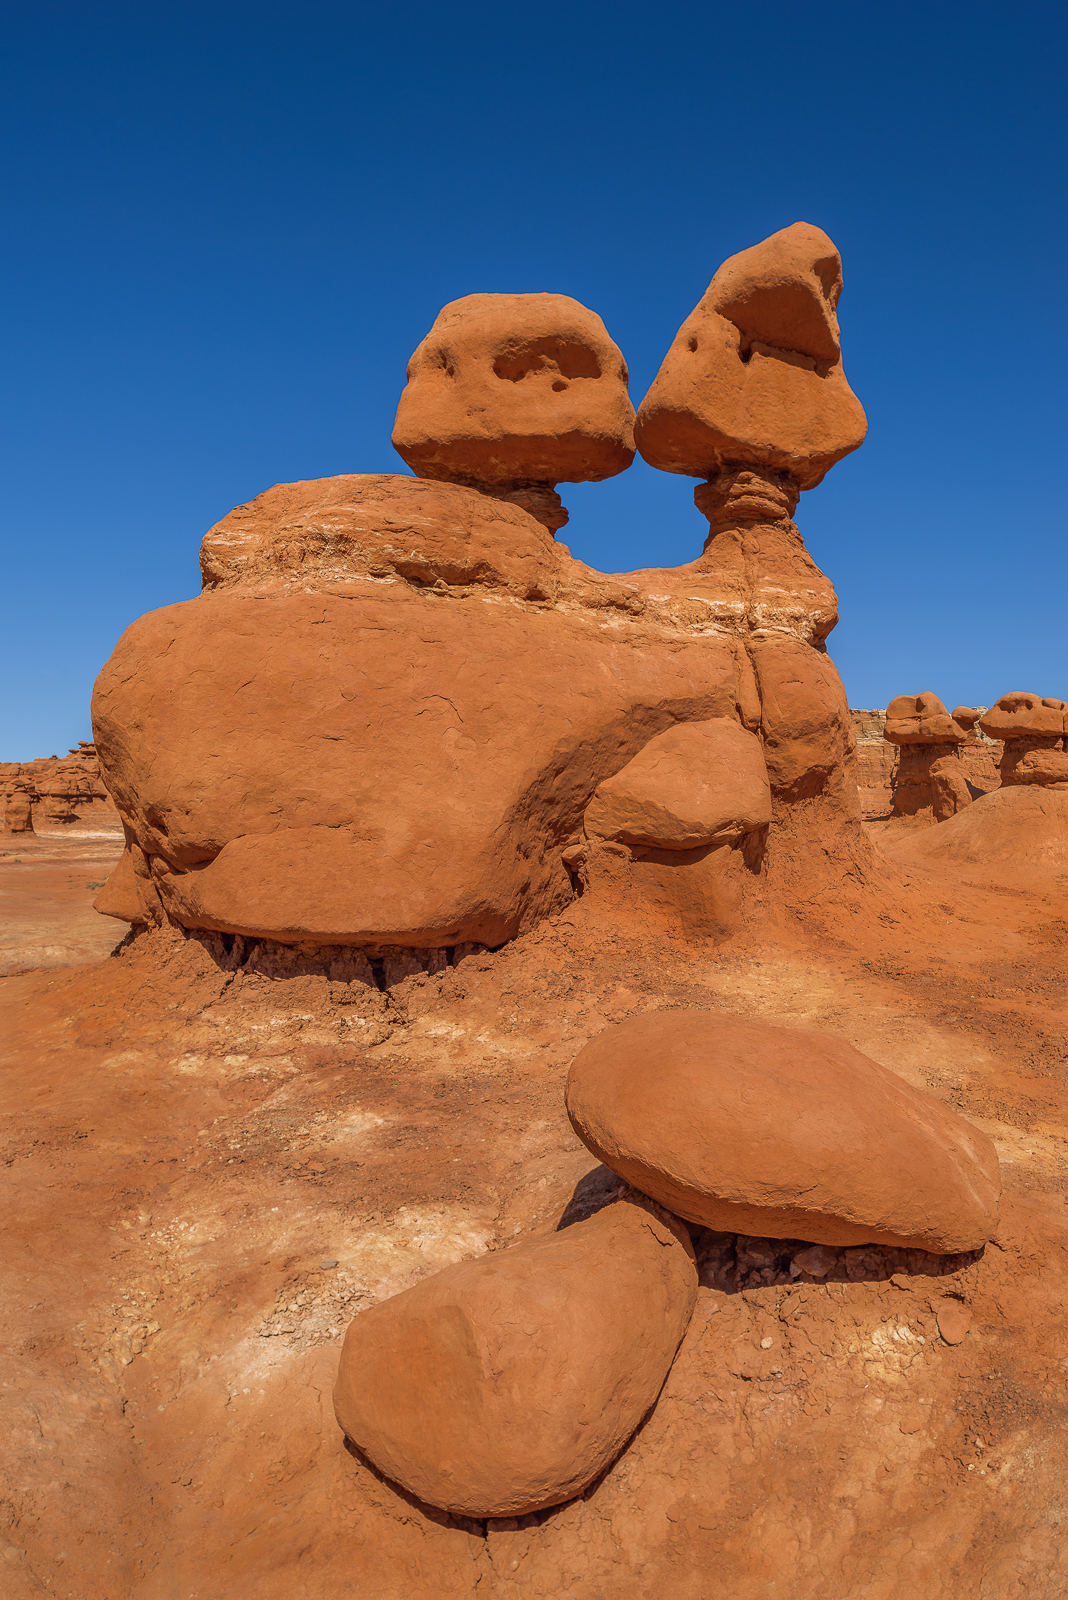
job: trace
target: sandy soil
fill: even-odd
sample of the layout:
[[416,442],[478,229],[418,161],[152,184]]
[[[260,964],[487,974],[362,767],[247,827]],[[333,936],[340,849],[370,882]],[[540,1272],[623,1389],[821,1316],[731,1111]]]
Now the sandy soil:
[[[886,859],[880,891],[813,896],[775,936],[740,936],[718,949],[653,940],[595,920],[587,900],[517,944],[383,993],[315,978],[271,979],[220,971],[199,943],[169,932],[140,937],[114,958],[3,979],[6,1169],[2,1421],[10,1462],[0,1518],[6,1594],[100,1600],[330,1600],[424,1596],[666,1597],[681,1600],[1019,1600],[1068,1594],[1065,1426],[1068,1421],[1068,999],[1064,958],[1068,879],[1052,873],[965,879],[950,866]],[[1001,1233],[980,1257],[946,1259],[874,1249],[842,1252],[829,1282],[789,1278],[790,1245],[696,1235],[703,1276],[697,1311],[659,1402],[620,1461],[578,1501],[521,1522],[463,1522],[424,1508],[393,1489],[345,1446],[329,1407],[340,1336],[352,1315],[453,1260],[500,1249],[604,1203],[613,1183],[575,1139],[562,1109],[562,1085],[574,1051],[607,1023],[652,1006],[721,1008],[833,1032],[957,1106],[996,1140],[1006,1182]],[[3,862],[9,909],[40,948],[73,951],[83,939],[88,857],[57,855],[24,873]]]
[[42,968],[78,965],[107,957],[124,932],[122,925],[93,911],[92,901],[121,854],[124,842],[121,827],[108,830],[65,829],[51,833],[0,835],[0,976]]

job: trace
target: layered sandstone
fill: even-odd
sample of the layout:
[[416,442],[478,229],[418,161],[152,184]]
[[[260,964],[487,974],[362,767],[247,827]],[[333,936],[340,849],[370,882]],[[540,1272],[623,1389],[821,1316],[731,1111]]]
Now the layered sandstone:
[[116,829],[121,822],[102,777],[94,742],[81,740],[78,747],[70,749],[67,756],[38,758],[28,763],[0,763],[0,831],[11,833],[45,831],[77,824]]
[[866,820],[887,818],[892,813],[898,766],[898,748],[884,738],[886,711],[877,709],[850,709],[857,741],[856,750],[857,778],[861,811]]

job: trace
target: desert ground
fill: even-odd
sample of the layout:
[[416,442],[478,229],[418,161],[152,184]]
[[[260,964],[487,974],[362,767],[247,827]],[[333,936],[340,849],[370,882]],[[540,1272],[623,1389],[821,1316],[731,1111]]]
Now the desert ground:
[[[1068,1405],[1068,1105],[1064,941],[1068,925],[1068,834],[1034,857],[1023,844],[971,863],[950,849],[955,823],[920,831],[870,823],[876,881],[797,896],[773,932],[744,930],[717,947],[594,914],[583,898],[518,941],[380,991],[312,975],[281,978],[224,970],[197,939],[171,927],[117,942],[124,925],[91,911],[92,888],[119,855],[114,834],[3,841],[5,1137],[3,1429],[10,1453],[3,1510],[4,1593],[102,1600],[333,1600],[351,1596],[675,1597],[734,1600],[998,1600],[1068,1593],[1064,1444]],[[501,1250],[595,1211],[619,1186],[576,1139],[563,1110],[562,1084],[577,1049],[608,1024],[654,1007],[727,1011],[833,1033],[950,1103],[995,1140],[1005,1181],[999,1234],[980,1254],[959,1258],[869,1247],[840,1250],[824,1278],[789,1272],[794,1245],[692,1231],[702,1275],[697,1310],[658,1402],[619,1461],[578,1500],[520,1520],[464,1521],[419,1504],[384,1480],[343,1438],[330,1409],[341,1335],[354,1314],[454,1261]]]

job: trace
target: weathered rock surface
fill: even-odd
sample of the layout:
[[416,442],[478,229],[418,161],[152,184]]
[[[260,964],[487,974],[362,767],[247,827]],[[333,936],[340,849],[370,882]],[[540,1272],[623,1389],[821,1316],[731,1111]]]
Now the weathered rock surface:
[[[393,446],[419,477],[469,484],[518,497],[537,516],[542,508],[523,491],[563,481],[599,481],[623,471],[633,460],[633,408],[627,391],[628,373],[623,357],[597,315],[569,297],[556,294],[474,294],[446,305],[411,358],[393,432]],[[553,524],[554,530],[568,519],[564,511]]]
[[898,768],[898,749],[884,738],[886,711],[878,709],[856,708],[850,710],[857,742],[855,755],[859,796],[862,815],[867,819],[887,818],[893,810],[895,786]]
[[572,1499],[611,1464],[655,1401],[691,1317],[697,1294],[697,1272],[687,1232],[674,1218],[665,1219],[639,1199],[624,1199],[559,1233],[480,1259],[459,1263],[360,1314],[348,1328],[334,1394],[335,1413],[343,1430],[383,1473],[432,1506],[473,1517],[518,1517]]
[[1022,874],[1043,878],[1060,877],[1068,867],[1068,791],[1046,786],[1005,785],[938,827],[900,839],[879,841],[884,849],[888,844],[894,859],[923,861],[977,869],[986,878],[996,882]]
[[578,1136],[613,1172],[689,1221],[725,1231],[849,1246],[867,1242],[947,1252],[977,1249],[994,1236],[1001,1176],[991,1140],[933,1096],[917,1090],[839,1038],[695,1011],[649,1012],[607,1029],[577,1054],[569,1073],[566,1108]]
[[686,851],[731,840],[768,825],[772,817],[771,794],[760,740],[733,719],[719,718],[708,721],[681,724],[654,737],[625,768],[599,785],[584,816],[586,836],[641,846]]
[[66,757],[51,756],[24,763],[10,762],[0,763],[0,833],[34,832],[36,827],[49,830],[78,823],[117,829],[120,822],[115,807],[103,782],[94,743],[82,740]]
[[1000,697],[996,704],[981,716],[980,725],[990,738],[1012,742],[1033,737],[1060,738],[1065,734],[1068,706],[1065,702],[1054,698],[1043,698],[1027,692],[1011,692]]
[[998,786],[1001,780],[995,764],[996,748],[978,726],[982,708],[960,708],[962,717],[950,716],[941,700],[930,692],[900,696],[890,702],[885,715],[883,738],[900,749],[894,777],[892,816],[912,821],[943,822]]
[[900,746],[915,745],[937,745],[963,743],[967,736],[967,730],[954,721],[939,698],[929,691],[916,695],[901,695],[892,700],[887,707],[884,736],[889,741]]
[[[598,784],[620,772],[651,739],[680,723],[725,718],[761,736],[787,835],[794,794],[820,795],[825,821],[806,816],[807,835],[843,833],[843,847],[863,859],[855,792],[846,768],[852,735],[842,686],[827,656],[815,648],[836,616],[833,593],[795,535],[756,530],[773,542],[770,562],[731,560],[729,532],[689,566],[607,578],[575,561],[530,514],[466,487],[371,475],[280,486],[225,518],[203,541],[204,595],[144,617],[127,630],[96,684],[93,723],[113,794],[144,861],[139,872],[132,856],[99,902],[102,910],[258,938],[431,948],[470,942],[496,945],[570,900],[576,890],[563,860]],[[781,858],[799,870],[793,842]],[[769,837],[766,871],[774,871],[775,846]]]
[[723,469],[753,464],[787,474],[797,488],[812,489],[838,460],[863,443],[867,419],[843,374],[836,309],[842,286],[840,255],[826,234],[807,223],[796,223],[723,263],[702,298],[680,329],[637,415],[634,440],[646,461],[663,470],[710,479]]
[[993,708],[984,713],[979,725],[987,735],[1004,741],[1000,770],[1001,781],[1004,786],[1034,785],[1056,788],[1068,788],[1068,740],[1063,736],[1068,729],[1068,703],[1054,698],[1042,698],[1026,692],[1012,692],[1001,697]]

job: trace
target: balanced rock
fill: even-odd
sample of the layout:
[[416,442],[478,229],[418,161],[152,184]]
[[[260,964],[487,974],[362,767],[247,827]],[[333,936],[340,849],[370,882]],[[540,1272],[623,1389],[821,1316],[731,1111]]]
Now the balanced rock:
[[333,1398],[340,1427],[383,1474],[433,1506],[472,1517],[514,1517],[543,1509],[575,1496],[612,1463],[657,1398],[688,1324],[696,1298],[697,1274],[690,1242],[682,1225],[634,1197],[623,1199],[562,1232],[477,1260],[455,1265],[357,1316],[347,1331]]
[[800,221],[725,261],[696,308],[684,322],[638,412],[634,440],[646,461],[663,470],[711,480],[722,469],[754,466],[784,473],[783,494],[814,487],[837,461],[862,443],[867,428],[864,412],[843,375],[836,309],[842,286],[841,260],[834,245],[821,230]]
[[[615,894],[691,936],[726,938],[744,919],[746,904],[867,874],[872,856],[859,821],[849,707],[824,641],[837,620],[837,599],[791,520],[800,481],[776,466],[733,467],[705,489],[711,535],[701,556],[685,565],[608,576],[585,567],[555,538],[554,481],[608,476],[631,458],[623,360],[596,317],[564,296],[474,296],[446,311],[415,360],[399,413],[397,443],[422,478],[360,474],[277,486],[233,511],[206,534],[201,548],[202,596],[143,616],[125,632],[95,685],[94,730],[104,775],[127,831],[128,851],[98,903],[109,914],[287,946],[354,946],[393,971],[419,951],[448,961],[463,944],[498,946],[588,892],[587,909]],[[637,828],[605,820],[607,834],[657,840],[655,847],[597,834],[599,807],[636,777],[663,772],[658,746],[632,774],[620,776],[651,742],[683,725],[728,721],[750,764],[729,775],[718,758],[693,775],[690,794],[631,796],[647,813]],[[759,768],[761,753],[771,794],[771,823]],[[736,283],[729,305],[750,303]]]
[[915,695],[901,695],[892,700],[887,707],[884,736],[888,741],[900,745],[929,745],[964,742],[968,731],[951,717],[942,701],[930,691]]
[[685,851],[733,839],[768,825],[772,818],[771,793],[760,740],[733,719],[719,719],[681,724],[653,738],[625,767],[599,785],[583,819],[587,836],[654,848]]
[[944,821],[973,802],[973,794],[969,782],[970,771],[964,761],[964,747],[978,744],[970,728],[949,714],[943,702],[930,691],[914,695],[897,696],[887,707],[883,737],[901,750],[894,788],[893,816],[915,817],[929,810],[935,821]]
[[1013,692],[1003,696],[981,718],[979,726],[990,738],[1004,741],[1000,770],[1002,785],[1007,786],[1035,785],[1059,789],[1068,788],[1068,752],[1064,735],[1068,730],[1068,704],[1055,698],[1043,698],[1027,692]]
[[833,1036],[695,1011],[649,1012],[605,1030],[580,1051],[572,1065],[567,1086],[567,1112],[580,1139],[614,1172],[679,1215],[713,1229],[766,1237],[797,1238],[830,1245],[885,1244],[945,1253],[978,1249],[994,1235],[1001,1178],[992,1142],[948,1107]]
[[393,446],[418,476],[475,486],[514,499],[537,515],[556,502],[554,530],[568,520],[555,497],[547,494],[558,481],[599,481],[623,471],[632,462],[634,409],[629,397],[627,366],[599,316],[568,296],[556,294],[473,294],[446,305],[412,356],[393,431]]

